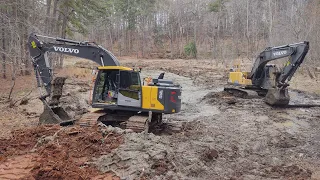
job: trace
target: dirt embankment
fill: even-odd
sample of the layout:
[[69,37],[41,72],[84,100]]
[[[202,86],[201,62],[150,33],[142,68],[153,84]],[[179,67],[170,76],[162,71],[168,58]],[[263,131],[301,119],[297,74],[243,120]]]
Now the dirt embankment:
[[102,179],[104,178],[119,179],[110,172],[102,173],[90,163],[93,157],[97,157],[109,153],[123,143],[123,139],[122,135],[105,131],[101,132],[101,129],[97,127],[88,128],[72,127],[63,128],[58,126],[38,126],[38,127],[12,131],[12,138],[0,139],[0,179],[71,179],[93,179],[91,178]]

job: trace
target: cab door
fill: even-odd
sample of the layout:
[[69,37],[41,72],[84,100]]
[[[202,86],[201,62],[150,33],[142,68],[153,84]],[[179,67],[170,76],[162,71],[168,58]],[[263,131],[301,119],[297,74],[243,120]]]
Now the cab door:
[[120,71],[119,85],[118,100],[117,104],[121,106],[137,107],[141,107],[141,83],[139,73],[134,71]]

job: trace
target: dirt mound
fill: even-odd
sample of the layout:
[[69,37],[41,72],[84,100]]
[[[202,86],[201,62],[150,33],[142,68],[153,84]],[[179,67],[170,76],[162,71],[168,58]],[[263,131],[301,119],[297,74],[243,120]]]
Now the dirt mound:
[[168,176],[169,171],[175,171],[174,165],[172,163],[168,147],[165,146],[162,141],[160,136],[156,136],[152,134],[145,134],[141,133],[139,134],[133,133],[125,136],[125,142],[127,143],[122,144],[110,154],[102,156],[96,159],[95,163],[99,168],[103,172],[114,172],[118,176],[125,179],[152,179],[158,176]]
[[[96,168],[88,163],[93,157],[95,157],[110,153],[112,149],[117,148],[123,141],[122,135],[110,133],[104,136],[100,129],[97,127],[88,128],[72,127],[46,126],[40,126],[38,127],[22,130],[18,130],[13,132],[12,138],[8,139],[0,139],[0,157],[0,161],[5,164],[2,168],[0,165],[0,178],[3,174],[5,178],[8,174],[12,174],[11,179],[19,178],[36,179],[89,179],[93,177],[97,179],[102,179],[106,177],[112,178],[112,174],[108,173],[101,174]],[[16,161],[18,155],[28,156],[21,161]],[[24,176],[20,177],[22,173]]]
[[55,126],[51,125],[52,126],[40,126],[32,128],[15,130],[10,134],[12,134],[10,138],[2,139],[0,139],[0,160],[5,160],[6,158],[7,157],[15,155],[20,155],[28,153],[37,143],[38,139],[39,138],[43,136],[51,136],[55,134],[60,128],[59,126]]
[[209,104],[235,104],[237,101],[235,97],[231,95],[227,92],[223,91],[219,92],[211,92],[204,96],[201,101],[204,101]]

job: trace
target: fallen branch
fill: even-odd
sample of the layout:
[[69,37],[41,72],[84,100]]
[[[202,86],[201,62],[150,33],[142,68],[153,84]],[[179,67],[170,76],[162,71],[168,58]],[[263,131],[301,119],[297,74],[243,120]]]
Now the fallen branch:
[[9,107],[11,108],[15,106],[17,102],[18,102],[24,99],[29,96],[32,92],[34,90],[31,90],[31,91],[21,98],[13,102],[11,100]]
[[12,80],[13,80],[9,94],[8,98],[9,102],[11,100],[11,96],[14,88],[15,86],[16,77],[15,76],[15,71],[13,74]]

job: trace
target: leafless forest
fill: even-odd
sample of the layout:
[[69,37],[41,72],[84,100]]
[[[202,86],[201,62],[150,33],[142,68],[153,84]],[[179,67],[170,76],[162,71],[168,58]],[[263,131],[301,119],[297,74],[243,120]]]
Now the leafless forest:
[[[1,74],[3,78],[11,77],[13,73],[20,75],[30,74],[32,66],[26,50],[26,42],[29,33],[34,32],[46,35],[73,39],[94,41],[104,46],[118,56],[135,56],[139,58],[186,58],[209,59],[218,62],[229,62],[237,58],[243,58],[252,59],[266,47],[291,43],[305,40],[310,41],[311,46],[306,65],[311,66],[318,63],[317,61],[320,51],[320,19],[319,12],[320,0],[195,0],[0,0],[0,33]],[[60,59],[56,62],[56,66],[62,66],[64,60]]]

